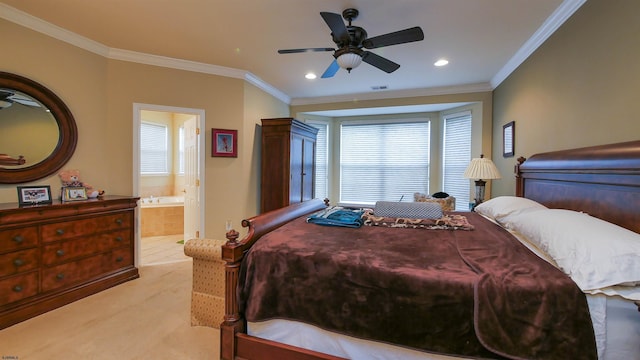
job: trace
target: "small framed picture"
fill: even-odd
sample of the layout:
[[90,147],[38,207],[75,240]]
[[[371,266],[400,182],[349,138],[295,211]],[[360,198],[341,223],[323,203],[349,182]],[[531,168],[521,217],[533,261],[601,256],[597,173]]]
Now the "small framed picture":
[[514,157],[515,133],[515,122],[511,121],[503,126],[503,157]]
[[19,205],[22,206],[44,204],[51,204],[52,202],[50,187],[49,185],[43,185],[41,186],[18,186],[17,189],[18,193]]
[[237,130],[212,129],[212,157],[237,157]]
[[62,201],[73,201],[86,200],[88,199],[86,189],[85,187],[63,187],[62,190]]

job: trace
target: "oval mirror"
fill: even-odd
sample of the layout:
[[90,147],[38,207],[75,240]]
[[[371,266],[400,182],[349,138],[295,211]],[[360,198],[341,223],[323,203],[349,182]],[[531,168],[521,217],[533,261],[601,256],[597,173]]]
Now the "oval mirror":
[[22,76],[4,72],[0,72],[0,183],[20,183],[34,181],[48,176],[56,172],[71,158],[77,143],[77,129],[75,121],[69,109],[59,97],[42,85]]

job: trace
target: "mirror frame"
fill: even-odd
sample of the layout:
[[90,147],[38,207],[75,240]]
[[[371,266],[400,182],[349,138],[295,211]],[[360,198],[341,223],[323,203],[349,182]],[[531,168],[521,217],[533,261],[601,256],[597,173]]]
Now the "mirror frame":
[[49,156],[40,162],[23,168],[5,168],[0,166],[0,184],[11,184],[29,182],[44,178],[54,173],[67,163],[76,149],[78,135],[76,123],[72,114],[67,106],[60,98],[47,88],[40,84],[32,80],[15,74],[4,72],[0,72],[0,87],[4,88],[13,89],[24,93],[32,97],[40,102],[50,110],[59,128],[59,137],[57,145]]

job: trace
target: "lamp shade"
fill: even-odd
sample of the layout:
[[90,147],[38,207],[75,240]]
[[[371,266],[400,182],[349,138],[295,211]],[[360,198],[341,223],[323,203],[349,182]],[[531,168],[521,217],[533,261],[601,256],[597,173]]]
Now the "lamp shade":
[[349,52],[345,52],[347,53],[342,54],[337,58],[337,62],[340,67],[349,70],[355,68],[360,65],[362,61],[362,57],[358,54]]
[[500,179],[501,176],[497,168],[493,162],[490,159],[484,158],[482,154],[481,157],[472,159],[471,163],[470,163],[465,171],[463,177],[471,179]]

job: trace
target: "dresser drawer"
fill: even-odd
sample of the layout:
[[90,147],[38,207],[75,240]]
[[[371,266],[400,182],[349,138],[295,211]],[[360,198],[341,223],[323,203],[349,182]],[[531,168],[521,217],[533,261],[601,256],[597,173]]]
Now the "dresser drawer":
[[0,277],[21,273],[38,268],[38,255],[39,253],[37,248],[33,249],[25,250],[0,255]]
[[43,247],[42,259],[43,265],[50,266],[82,257],[94,254],[102,253],[117,248],[125,246],[129,249],[131,242],[131,229],[126,229],[117,231],[103,233],[50,244]]
[[98,216],[93,218],[43,225],[41,228],[43,242],[49,242],[62,240],[84,235],[93,234],[111,230],[126,229],[132,227],[133,216],[133,212],[128,211],[115,214]]
[[5,304],[20,300],[38,294],[38,271],[34,271],[29,273],[19,275],[0,280],[0,304]]
[[38,242],[38,234],[37,227],[26,227],[16,229],[0,231],[0,252],[11,251],[30,247],[37,246]]
[[44,292],[75,284],[95,278],[99,276],[134,264],[132,254],[130,249],[118,249],[111,252],[97,255],[92,257],[79,260],[75,262],[67,263],[43,270],[42,273],[42,291]]

